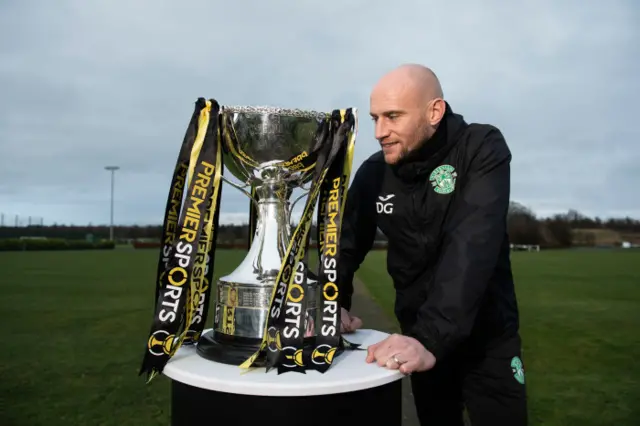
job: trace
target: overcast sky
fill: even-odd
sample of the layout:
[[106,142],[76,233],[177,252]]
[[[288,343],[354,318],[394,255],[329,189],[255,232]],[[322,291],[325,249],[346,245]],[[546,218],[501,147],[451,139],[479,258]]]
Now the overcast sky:
[[[223,104],[269,105],[326,110],[351,106],[359,108],[360,119],[354,166],[379,149],[368,114],[370,88],[382,74],[405,62],[421,63],[432,67],[441,80],[447,101],[470,122],[489,122],[503,130],[512,151],[512,197],[543,216],[574,208],[589,215],[640,217],[640,28],[640,3],[636,1],[414,1],[220,1],[208,0],[181,2],[165,0],[128,1],[1,0],[0,11],[0,211],[10,218],[14,215],[44,217],[44,223],[100,224],[109,222],[110,176],[103,166],[116,164],[115,221],[122,224],[161,223],[173,165],[197,97],[216,98]],[[224,221],[246,219],[248,205],[243,195],[226,184],[222,209]]]

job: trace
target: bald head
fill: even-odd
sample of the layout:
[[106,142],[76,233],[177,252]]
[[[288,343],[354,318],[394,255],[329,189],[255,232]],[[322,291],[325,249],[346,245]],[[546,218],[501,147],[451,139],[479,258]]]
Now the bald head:
[[416,98],[416,101],[420,101],[426,104],[435,98],[443,98],[443,92],[439,80],[436,75],[430,68],[417,64],[404,64],[382,76],[372,91],[372,96],[378,92],[401,91],[407,91],[411,95]]
[[429,139],[435,132],[444,114],[446,108],[440,83],[434,72],[425,66],[414,64],[405,64],[394,69],[381,77],[371,92],[370,105],[370,113],[376,124],[376,137],[380,143],[387,162],[392,164],[396,163]]

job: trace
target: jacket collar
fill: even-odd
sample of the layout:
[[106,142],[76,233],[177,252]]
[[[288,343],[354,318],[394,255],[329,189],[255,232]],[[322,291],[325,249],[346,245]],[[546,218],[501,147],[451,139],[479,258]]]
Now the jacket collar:
[[438,128],[432,137],[423,142],[421,146],[406,157],[399,163],[391,166],[392,171],[402,180],[411,181],[418,179],[427,174],[442,161],[449,151],[456,143],[462,130],[464,130],[468,125],[462,116],[453,112],[449,104],[445,102],[446,106],[445,113]]

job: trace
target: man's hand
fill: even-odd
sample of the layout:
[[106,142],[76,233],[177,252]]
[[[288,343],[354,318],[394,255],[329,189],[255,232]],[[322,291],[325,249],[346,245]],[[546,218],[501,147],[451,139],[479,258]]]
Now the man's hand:
[[397,334],[393,334],[384,340],[368,347],[368,354],[365,362],[371,363],[377,361],[378,365],[383,366],[389,369],[399,369],[402,374],[409,374],[429,370],[434,367],[436,360],[433,354],[427,350],[418,340],[410,337]]
[[361,319],[355,316],[351,316],[345,308],[341,308],[341,333],[349,333],[353,332],[359,328],[362,327],[363,323]]

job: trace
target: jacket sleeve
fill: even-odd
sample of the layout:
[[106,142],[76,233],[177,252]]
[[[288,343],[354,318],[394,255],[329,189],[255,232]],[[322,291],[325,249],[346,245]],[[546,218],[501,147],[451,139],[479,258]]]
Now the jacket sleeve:
[[503,137],[499,130],[492,128],[484,138],[467,168],[466,184],[454,202],[452,216],[443,230],[443,238],[438,261],[425,303],[419,309],[415,325],[407,334],[417,339],[438,359],[444,356],[471,333],[480,304],[497,263],[507,227],[506,221],[510,195],[510,168],[511,154]]
[[368,176],[368,169],[366,161],[357,171],[353,181],[348,191],[342,223],[339,256],[339,304],[347,310],[351,309],[353,289],[353,280],[354,276],[373,244],[377,230],[376,219],[375,203],[371,196],[371,187]]

